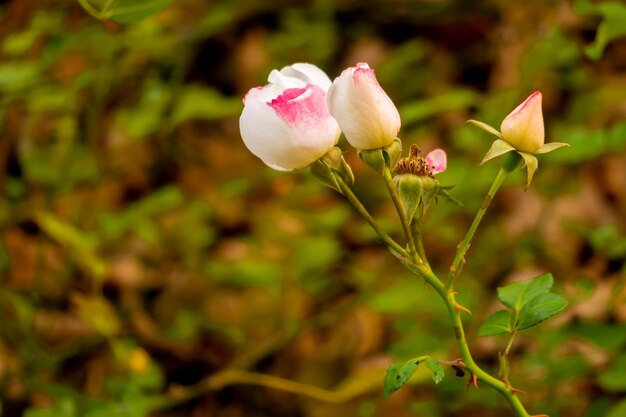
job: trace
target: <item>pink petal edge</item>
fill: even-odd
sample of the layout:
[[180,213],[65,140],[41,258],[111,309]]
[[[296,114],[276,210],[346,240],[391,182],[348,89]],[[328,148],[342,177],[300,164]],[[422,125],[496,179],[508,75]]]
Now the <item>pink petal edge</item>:
[[432,174],[437,174],[445,171],[447,166],[447,157],[445,152],[441,149],[435,149],[429,153],[426,157],[426,162],[432,170]]
[[524,112],[526,108],[532,102],[538,99],[541,104],[542,96],[542,95],[541,91],[535,91],[522,103],[507,116],[507,119],[514,119]]
[[276,113],[280,117],[290,126],[294,127],[298,126],[303,127],[308,127],[318,125],[324,122],[329,116],[326,100],[326,94],[319,86],[312,84],[308,84],[302,88],[292,88],[284,90],[281,95],[267,103]]

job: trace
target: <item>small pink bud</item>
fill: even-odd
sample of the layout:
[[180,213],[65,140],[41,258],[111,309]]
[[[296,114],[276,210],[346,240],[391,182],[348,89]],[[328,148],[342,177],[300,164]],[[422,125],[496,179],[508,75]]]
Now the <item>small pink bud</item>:
[[401,125],[400,116],[394,104],[379,84],[373,71],[366,63],[360,63],[353,67],[347,68],[334,81],[328,92],[328,105],[330,113],[338,122],[348,141],[355,148],[361,150],[369,150],[383,148],[389,145],[395,140]]
[[542,112],[542,95],[540,91],[537,91],[532,94],[521,104],[512,111],[503,121],[501,125],[501,134],[504,141],[505,141],[520,151],[533,154],[543,146],[545,133]]
[[447,160],[446,153],[441,149],[435,149],[429,153],[426,157],[426,162],[430,168],[433,175],[440,173],[446,170]]

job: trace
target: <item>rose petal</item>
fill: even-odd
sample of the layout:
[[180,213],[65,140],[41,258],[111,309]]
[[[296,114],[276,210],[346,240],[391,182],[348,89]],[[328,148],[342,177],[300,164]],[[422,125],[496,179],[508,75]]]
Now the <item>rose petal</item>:
[[426,157],[426,162],[432,170],[432,175],[437,174],[442,172],[446,170],[447,164],[447,157],[445,152],[441,149],[435,149],[429,153]]
[[515,108],[503,121],[501,125],[501,138],[520,151],[533,154],[544,144],[545,136],[544,125],[542,111],[542,95],[540,91],[535,91],[522,103]]
[[340,76],[335,79],[328,91],[328,105],[330,113],[339,123],[349,143],[357,149],[375,149],[387,146],[396,138],[401,123],[399,114],[394,104],[378,83],[373,70],[365,63],[359,63],[358,65],[344,70]]

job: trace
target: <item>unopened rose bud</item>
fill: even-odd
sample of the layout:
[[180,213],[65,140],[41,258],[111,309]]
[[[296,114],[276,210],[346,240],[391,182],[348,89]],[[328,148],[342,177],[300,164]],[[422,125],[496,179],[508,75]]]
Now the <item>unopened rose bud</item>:
[[521,104],[512,111],[503,121],[501,125],[501,131],[502,139],[520,151],[532,154],[536,153],[543,145],[545,136],[542,109],[542,95],[540,91],[537,91],[532,94]]
[[299,63],[284,68],[280,71],[275,70],[270,73],[268,85],[251,89],[244,98],[244,107],[240,120],[240,132],[247,148],[269,166],[278,170],[288,170],[307,167],[327,153],[337,142],[340,135],[339,125],[329,113],[327,103],[327,92],[331,82],[327,75],[318,68],[310,64]]
[[328,92],[328,105],[330,113],[338,122],[348,141],[354,148],[361,150],[368,150],[382,148],[392,143],[397,136],[401,123],[398,111],[391,100],[379,84],[373,71],[366,63],[360,63],[355,67],[351,67],[343,71],[341,75],[335,79]]

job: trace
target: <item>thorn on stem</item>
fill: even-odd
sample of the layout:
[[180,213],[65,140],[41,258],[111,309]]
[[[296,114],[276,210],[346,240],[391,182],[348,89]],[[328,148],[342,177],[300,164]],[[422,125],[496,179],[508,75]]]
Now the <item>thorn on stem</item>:
[[455,307],[457,311],[465,312],[471,315],[473,315],[471,311],[467,308],[457,303],[456,302]]
[[478,389],[478,385],[477,384],[478,378],[476,375],[472,374],[470,374],[470,377],[467,384],[466,388],[469,392],[469,389],[472,384],[474,385],[476,389]]
[[514,393],[520,393],[527,394],[527,392],[523,390],[511,387],[509,389],[512,393],[516,394]]

